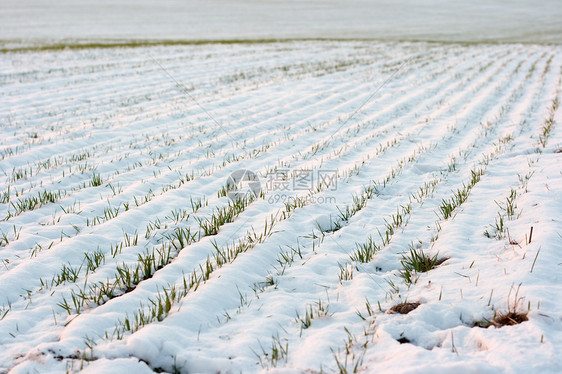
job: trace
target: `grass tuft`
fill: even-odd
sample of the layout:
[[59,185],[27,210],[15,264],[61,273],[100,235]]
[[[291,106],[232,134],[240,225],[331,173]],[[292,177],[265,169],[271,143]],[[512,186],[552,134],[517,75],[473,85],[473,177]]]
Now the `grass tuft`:
[[439,259],[437,254],[430,256],[426,254],[420,249],[418,250],[411,248],[407,254],[402,256],[401,265],[402,263],[403,268],[400,272],[400,276],[405,280],[406,284],[410,284],[415,283],[416,279],[415,274],[429,271],[445,261],[447,258]]
[[523,322],[528,321],[527,312],[521,312],[517,311],[517,306],[520,300],[518,296],[521,285],[521,282],[517,288],[513,302],[510,303],[510,295],[513,290],[513,286],[512,286],[508,295],[508,309],[506,313],[502,313],[499,309],[494,312],[494,316],[491,320],[485,319],[482,321],[477,321],[474,325],[474,327],[478,327],[487,328],[491,326],[498,328],[506,326],[511,326],[519,324]]
[[90,186],[93,187],[101,186],[103,182],[101,177],[100,174],[98,174],[94,173],[90,182]]

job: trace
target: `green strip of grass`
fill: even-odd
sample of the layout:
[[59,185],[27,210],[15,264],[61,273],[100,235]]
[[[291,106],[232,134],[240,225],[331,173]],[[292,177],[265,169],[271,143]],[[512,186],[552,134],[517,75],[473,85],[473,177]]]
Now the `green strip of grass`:
[[[536,43],[512,42],[499,40],[469,41],[451,41],[404,39],[366,38],[267,38],[263,39],[235,39],[213,40],[214,39],[189,40],[114,40],[90,42],[91,41],[76,41],[60,42],[51,44],[9,47],[0,47],[0,53],[22,52],[54,51],[67,49],[72,50],[103,48],[128,48],[158,46],[206,45],[207,44],[259,44],[276,43],[299,42],[313,41],[322,42],[398,42],[423,43],[444,45],[463,45],[463,46],[488,44],[492,45],[505,44],[538,44],[551,45],[554,43]],[[5,45],[11,43],[16,43],[19,41],[0,40],[0,45]]]

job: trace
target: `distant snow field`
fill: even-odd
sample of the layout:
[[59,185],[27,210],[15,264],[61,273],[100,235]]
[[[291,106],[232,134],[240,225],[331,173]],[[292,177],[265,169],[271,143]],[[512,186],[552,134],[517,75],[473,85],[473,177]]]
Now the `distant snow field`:
[[[475,372],[558,373],[562,364],[562,223],[562,152],[561,109],[562,49],[558,46],[310,41],[254,44],[220,44],[3,53],[0,65],[0,372],[92,372],[272,373]],[[259,178],[229,183],[229,176],[243,168]],[[246,195],[233,195],[237,182]]]
[[95,0],[3,0],[0,4],[0,48],[5,49],[79,43],[112,43],[138,41],[172,40],[177,41],[310,38],[367,39],[387,41],[521,42],[530,43],[560,43],[562,39],[562,7],[559,0],[470,0],[346,0],[197,0]]

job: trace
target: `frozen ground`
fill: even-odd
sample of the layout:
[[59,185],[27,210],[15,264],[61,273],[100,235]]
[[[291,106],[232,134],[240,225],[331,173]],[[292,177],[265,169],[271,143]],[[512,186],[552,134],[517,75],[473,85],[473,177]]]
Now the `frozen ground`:
[[10,48],[81,43],[111,43],[132,41],[177,40],[183,41],[212,40],[311,38],[362,38],[380,40],[427,40],[473,42],[477,41],[508,42],[559,43],[562,39],[562,6],[559,0],[474,0],[469,2],[460,0],[350,0],[346,1],[330,0],[232,0],[165,0],[161,1],[147,0],[56,0],[3,0],[0,4],[0,48]]
[[[54,371],[121,372],[247,373],[340,372],[559,372],[562,364],[561,234],[562,187],[560,114],[562,54],[561,47],[530,45],[476,45],[356,42],[288,42],[282,43],[67,50],[2,54],[0,65],[0,371],[17,373]],[[256,199],[234,205],[225,195],[224,185],[230,173],[243,168],[259,173],[263,191]],[[446,260],[428,272],[409,271],[404,263],[413,250]],[[482,328],[478,326],[509,310],[526,314],[528,320],[512,326]],[[390,308],[403,301],[421,303],[408,314],[391,314]],[[158,64],[185,86],[181,91]]]

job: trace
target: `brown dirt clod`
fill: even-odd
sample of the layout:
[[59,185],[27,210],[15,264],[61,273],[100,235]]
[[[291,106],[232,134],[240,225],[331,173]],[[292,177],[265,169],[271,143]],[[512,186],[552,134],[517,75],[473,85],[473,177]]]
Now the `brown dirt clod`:
[[421,303],[413,302],[415,303],[406,302],[395,305],[389,309],[389,313],[392,313],[407,314],[418,307]]

